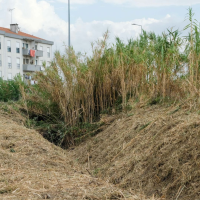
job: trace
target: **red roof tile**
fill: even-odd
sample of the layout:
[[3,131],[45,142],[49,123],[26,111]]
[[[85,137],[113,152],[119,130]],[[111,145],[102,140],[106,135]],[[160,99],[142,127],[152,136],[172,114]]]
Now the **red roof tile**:
[[21,36],[28,37],[36,39],[45,40],[43,39],[38,37],[28,34],[25,33],[20,31],[17,33],[11,31],[10,29],[6,28],[0,27],[0,31],[3,31],[7,33]]

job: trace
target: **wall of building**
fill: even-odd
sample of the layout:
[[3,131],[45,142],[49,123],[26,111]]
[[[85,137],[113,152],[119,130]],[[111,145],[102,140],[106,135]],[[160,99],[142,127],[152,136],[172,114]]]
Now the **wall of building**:
[[[23,40],[15,38],[7,37],[3,35],[0,35],[0,39],[1,45],[0,53],[2,62],[2,66],[0,66],[0,76],[2,76],[6,81],[9,77],[9,74],[12,74],[12,79],[18,74],[22,75],[27,73],[28,72],[23,72],[23,59],[29,59],[29,63],[30,65],[30,60],[37,60],[37,65],[42,65],[42,61],[43,63],[44,61],[48,64],[46,65],[49,66],[49,64],[52,60],[53,57],[52,52],[52,45],[40,43],[38,43],[34,41]],[[36,48],[35,47],[35,45],[37,45],[37,49],[40,50],[40,46],[44,47],[43,48],[43,57],[40,57],[32,58],[29,56],[23,56],[22,51],[23,43],[27,43],[28,45],[28,50]],[[8,52],[7,49],[7,43],[8,39],[11,43],[11,52]],[[11,57],[12,67],[13,68],[9,69],[8,64],[8,57]],[[20,46],[20,53],[17,53],[16,50],[16,43],[19,42]],[[17,58],[20,58],[20,69],[17,68]],[[49,47],[50,49],[50,57],[48,57],[47,52],[47,48]],[[35,61],[34,64],[36,64]]]
[[5,72],[4,71],[5,61],[4,57],[5,59],[5,56],[4,45],[5,47],[4,42],[4,36],[2,35],[0,35],[0,40],[1,44],[0,55],[1,62],[0,71],[0,77],[4,77]]
[[[46,62],[46,66],[49,66],[49,64],[52,60],[53,57],[52,52],[52,46],[50,45],[38,43],[38,49],[40,50],[41,45],[43,48],[43,57],[39,57],[38,62],[40,66],[41,64],[41,63],[45,61]],[[50,49],[50,57],[47,56],[47,50],[48,46]]]
[[0,66],[0,79],[2,76],[2,64],[3,66],[2,59],[2,47],[3,49],[2,44],[3,36],[0,35],[0,42],[1,46],[0,51],[0,63],[1,61]]
[[[11,74],[12,79],[18,74],[23,75],[23,64],[22,47],[22,41],[18,39],[12,38],[4,37],[4,57],[2,59],[4,60],[4,64],[3,68],[4,72],[4,79],[8,79],[9,76],[7,75]],[[7,41],[10,41],[11,43],[11,52],[8,52],[7,49]],[[16,51],[16,43],[19,42],[20,46],[20,51],[18,54]],[[12,68],[10,69],[9,70],[8,63],[8,57],[10,57],[11,58]],[[20,69],[17,68],[17,58],[20,58]]]

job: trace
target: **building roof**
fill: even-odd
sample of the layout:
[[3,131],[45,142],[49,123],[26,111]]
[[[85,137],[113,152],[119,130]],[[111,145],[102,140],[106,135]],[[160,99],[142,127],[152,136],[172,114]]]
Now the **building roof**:
[[46,40],[41,38],[25,33],[20,31],[17,33],[13,32],[8,28],[6,28],[0,27],[0,31],[3,31],[10,34],[18,35],[23,37],[27,37],[37,39],[44,40]]
[[7,37],[19,39],[24,40],[34,40],[40,43],[51,45],[55,44],[54,43],[54,42],[43,39],[29,34],[19,31],[18,32],[18,33],[13,32],[8,28],[0,27],[0,36],[1,34]]

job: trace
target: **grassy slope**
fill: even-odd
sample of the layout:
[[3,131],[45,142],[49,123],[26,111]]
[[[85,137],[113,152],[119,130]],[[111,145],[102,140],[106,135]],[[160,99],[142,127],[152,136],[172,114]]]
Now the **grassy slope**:
[[117,188],[113,185],[92,176],[85,170],[81,170],[76,161],[73,162],[74,159],[63,150],[45,140],[40,134],[33,130],[28,129],[18,123],[13,121],[10,119],[11,115],[4,115],[0,114],[0,199],[4,200],[11,199],[9,200],[48,199],[65,200],[88,199],[92,200],[115,199],[122,199],[124,196],[127,199],[139,200],[144,199],[143,197],[134,195],[130,193]]
[[195,112],[191,112],[185,108],[152,106],[149,107],[137,109],[115,121],[105,130],[95,137],[90,139],[85,143],[70,151],[70,155],[77,159],[82,166],[88,166],[88,152],[90,159],[91,171],[98,176],[106,179],[120,187],[134,191],[143,191],[146,195],[150,196],[154,195],[168,199],[195,200],[200,199],[200,116]]

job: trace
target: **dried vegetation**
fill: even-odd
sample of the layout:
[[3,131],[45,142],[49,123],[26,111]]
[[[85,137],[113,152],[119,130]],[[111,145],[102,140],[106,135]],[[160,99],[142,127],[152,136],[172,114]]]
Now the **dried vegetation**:
[[5,200],[19,200],[38,199],[73,200],[86,199],[95,200],[112,199],[143,200],[145,199],[143,195],[136,195],[127,190],[119,189],[106,181],[100,180],[100,179],[90,175],[87,171],[80,168],[70,155],[60,148],[50,143],[46,140],[37,132],[26,128],[9,119],[10,117],[1,114],[0,117],[0,199]]
[[[122,115],[105,130],[85,143],[75,149],[70,151],[70,155],[78,159],[79,163],[86,167],[90,166],[93,173],[97,176],[105,179],[123,189],[130,189],[136,192],[141,190],[148,196],[152,196],[153,194],[157,197],[169,200],[196,200],[200,199],[200,173],[199,169],[200,161],[200,149],[199,145],[200,141],[200,116],[195,112],[183,107],[179,109],[176,107],[150,106],[151,107],[138,108],[127,114]],[[90,159],[88,160],[88,154]]]
[[[143,192],[150,197],[154,195],[159,198],[178,200],[196,200],[200,198],[200,185],[199,172],[200,158],[199,115],[193,112],[199,110],[200,103],[200,31],[193,17],[195,15],[189,7],[187,18],[190,22],[186,27],[190,32],[187,37],[183,38],[178,30],[168,30],[160,35],[144,32],[137,40],[130,40],[125,44],[117,37],[115,45],[107,45],[108,32],[105,34],[103,40],[94,45],[92,56],[84,56],[76,55],[72,48],[66,51],[66,55],[62,55],[58,52],[55,53],[55,58],[50,67],[36,74],[37,84],[24,88],[24,84],[20,84],[21,96],[21,102],[23,106],[23,111],[29,119],[27,125],[31,128],[31,120],[36,119],[37,124],[46,123],[41,129],[47,129],[48,137],[57,144],[64,147],[69,147],[75,144],[77,139],[81,139],[91,134],[95,135],[100,131],[99,124],[111,125],[93,138],[68,153],[49,143],[35,132],[19,126],[2,118],[0,124],[0,171],[0,192],[6,199],[33,199],[43,198],[66,199],[144,199],[144,197],[130,195]],[[114,114],[132,109],[131,99],[143,108],[137,109],[130,113],[108,118],[105,114]],[[155,104],[166,102],[170,107],[160,107]],[[85,165],[81,170],[77,163]],[[116,185],[122,189],[117,189],[112,184]],[[104,178],[103,182],[96,177]],[[94,123],[101,118],[100,123]],[[148,104],[152,106],[145,107]]]
[[108,33],[105,33],[102,41],[99,41],[93,45],[93,52],[92,56],[84,56],[76,55],[72,48],[66,51],[66,55],[62,55],[58,52],[55,53],[55,58],[50,67],[43,72],[37,73],[36,78],[38,82],[36,85],[32,86],[26,91],[21,86],[24,107],[30,117],[34,117],[41,118],[54,126],[58,124],[63,127],[57,132],[60,139],[58,143],[64,146],[69,146],[75,143],[76,139],[85,135],[77,131],[72,131],[70,127],[78,127],[84,123],[92,123],[98,120],[101,113],[112,113],[129,108],[128,99],[133,99],[139,102],[148,102],[152,105],[161,102],[181,102],[187,100],[199,108],[199,91],[200,87],[199,83],[200,49],[200,31],[194,19],[194,14],[189,7],[187,18],[189,22],[185,29],[189,30],[188,37],[181,37],[179,30],[168,30],[160,35],[143,31],[139,38],[135,40],[130,39],[127,43],[123,43],[119,38],[116,38],[116,44],[112,45],[107,44]]

